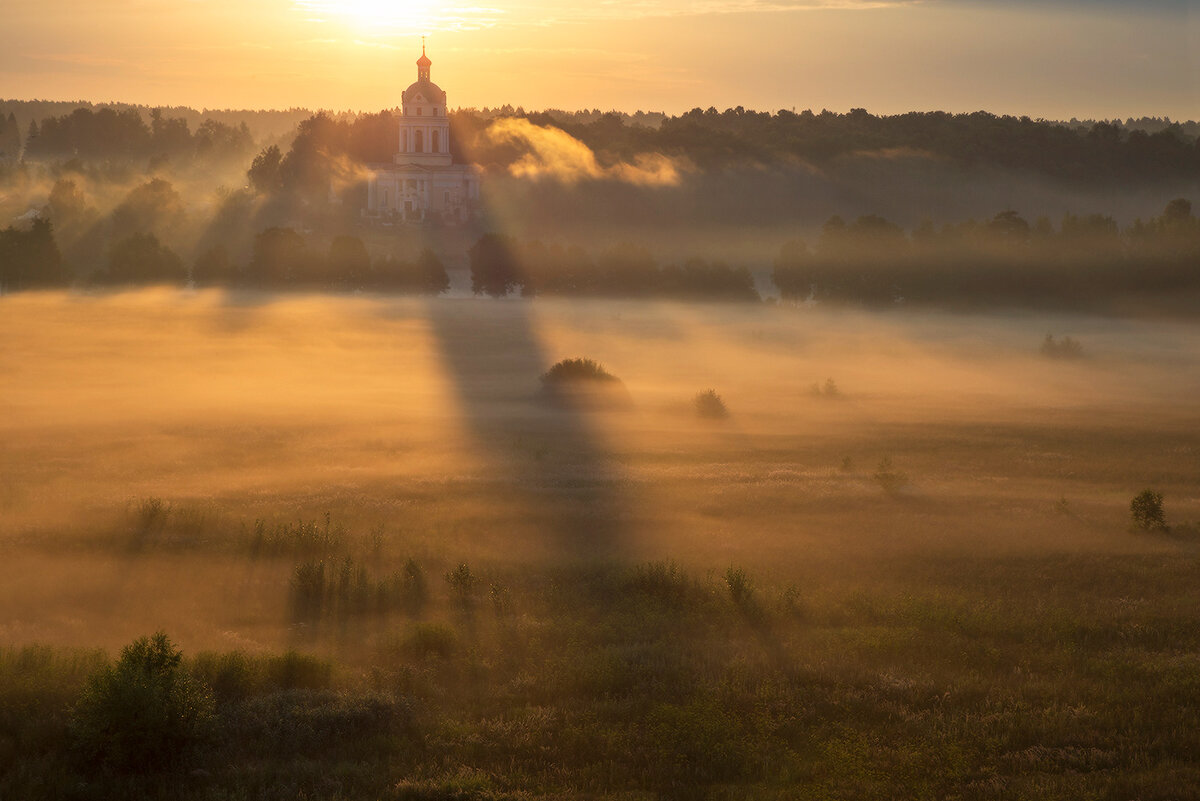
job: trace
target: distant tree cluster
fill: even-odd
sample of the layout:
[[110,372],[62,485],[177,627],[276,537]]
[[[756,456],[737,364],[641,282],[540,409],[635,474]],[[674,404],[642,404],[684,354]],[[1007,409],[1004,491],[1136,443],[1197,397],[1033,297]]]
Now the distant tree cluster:
[[311,247],[302,234],[289,227],[270,227],[260,232],[254,239],[253,254],[247,265],[233,265],[224,246],[216,245],[201,253],[193,266],[193,279],[198,286],[231,285],[264,288],[362,289],[436,295],[449,289],[449,278],[442,263],[433,251],[425,249],[414,259],[408,260],[390,256],[372,259],[360,238],[349,235],[335,236],[326,251]]
[[0,113],[0,163],[9,163],[14,162],[20,157],[22,141],[19,125],[13,112],[9,112],[7,118]]
[[[391,256],[372,259],[360,238],[346,234],[334,237],[326,251],[311,246],[302,234],[289,227],[270,227],[256,234],[251,260],[244,264],[235,263],[222,243],[202,249],[189,270],[185,262],[152,231],[133,225],[110,240],[102,264],[85,279],[90,284],[125,286],[164,284],[182,285],[190,279],[198,286],[237,286],[274,289],[301,288],[388,291],[436,295],[449,289],[449,278],[438,256],[426,248],[413,260]],[[38,216],[27,230],[11,227],[0,231],[0,293],[29,289],[61,287],[73,284],[74,277],[64,264],[55,239],[52,221]],[[135,206],[129,206],[131,215],[138,213]]]
[[209,119],[203,120],[193,134],[186,119],[165,117],[159,109],[151,110],[149,124],[137,109],[102,107],[95,110],[83,107],[64,115],[47,117],[38,124],[35,120],[30,123],[25,143],[25,158],[40,159],[79,157],[84,159],[145,158],[207,158],[240,157],[253,147],[253,139],[245,123],[235,126]]
[[828,219],[814,248],[797,239],[783,245],[772,276],[784,299],[877,306],[898,303],[989,305],[1029,305],[1068,308],[1097,302],[1114,303],[1144,295],[1200,291],[1200,223],[1187,200],[1178,199],[1168,204],[1162,215],[1120,231],[1114,219],[1103,215],[1078,216],[1067,213],[1057,228],[1045,217],[1031,224],[1014,211],[1006,211],[985,222],[970,221],[938,227],[927,221],[909,233],[881,217],[869,215],[848,223],[836,216]]
[[571,296],[659,298],[711,301],[756,301],[760,298],[748,269],[694,258],[677,265],[660,266],[649,251],[636,245],[618,244],[593,257],[577,246],[545,245],[539,241],[521,242],[508,235],[489,233],[482,236],[469,251],[472,289],[475,293],[501,297],[517,290],[527,296],[542,294]]
[[22,230],[12,227],[0,230],[0,293],[18,290],[33,289],[66,284],[67,276],[54,236],[51,223],[47,220],[39,218],[34,220],[29,230]]
[[[301,122],[296,135],[286,153],[274,144],[264,148],[254,159],[247,173],[249,183],[259,194],[286,193],[317,198],[327,196],[335,184],[345,184],[352,188],[363,181],[351,165],[390,161],[397,148],[398,117],[391,111],[386,110],[375,114],[364,114],[338,119],[323,113],[315,115]],[[357,202],[365,205],[365,193]]]
[[738,107],[724,110],[697,108],[677,116],[656,118],[644,126],[615,111],[599,115],[511,110],[459,111],[451,117],[453,136],[473,161],[505,168],[520,156],[511,143],[494,143],[481,134],[496,116],[522,117],[538,125],[558,127],[597,151],[628,158],[638,153],[653,152],[682,157],[706,171],[751,163],[767,165],[800,161],[824,165],[838,158],[866,153],[923,153],[969,166],[987,165],[1089,184],[1117,181],[1139,183],[1200,176],[1200,126],[1148,120],[1149,132],[1134,121],[1070,124],[986,113],[913,112],[890,116],[875,116],[860,108],[845,113],[801,111],[758,112]]

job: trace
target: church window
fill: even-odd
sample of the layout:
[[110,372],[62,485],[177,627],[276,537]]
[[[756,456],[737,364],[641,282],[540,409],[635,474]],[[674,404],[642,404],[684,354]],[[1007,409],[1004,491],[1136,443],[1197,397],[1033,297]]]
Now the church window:
[[418,106],[417,111],[418,116],[422,115],[423,110],[420,106],[419,108]]
[[424,152],[423,131],[418,130],[414,132],[414,151],[419,153]]
[[434,130],[431,135],[432,152],[436,153],[441,152],[439,131]]

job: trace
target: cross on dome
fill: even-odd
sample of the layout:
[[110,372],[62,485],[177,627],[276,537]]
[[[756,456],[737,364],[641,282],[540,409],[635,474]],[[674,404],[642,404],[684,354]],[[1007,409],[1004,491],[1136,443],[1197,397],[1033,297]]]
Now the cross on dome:
[[418,67],[418,81],[430,81],[430,72],[431,60],[426,56],[425,49],[425,38],[423,35],[422,40],[422,54],[416,63]]

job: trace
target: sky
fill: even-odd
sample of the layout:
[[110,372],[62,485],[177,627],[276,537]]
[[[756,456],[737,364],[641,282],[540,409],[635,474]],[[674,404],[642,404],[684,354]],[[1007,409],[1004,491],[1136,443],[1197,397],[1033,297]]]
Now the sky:
[[372,111],[399,105],[401,91],[413,80],[424,34],[435,82],[448,92],[451,107],[511,106],[679,113],[697,107],[847,111],[859,107],[880,115],[914,110],[987,111],[1053,119],[1103,119],[1152,116],[1200,119],[1200,0],[1005,0],[576,0],[425,0],[0,0],[0,98],[111,101],[207,108],[315,108]]

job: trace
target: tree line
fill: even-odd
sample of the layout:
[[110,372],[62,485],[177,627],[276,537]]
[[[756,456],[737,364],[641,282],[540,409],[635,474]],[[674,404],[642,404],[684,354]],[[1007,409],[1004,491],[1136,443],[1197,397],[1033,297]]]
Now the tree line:
[[1162,214],[1120,230],[1115,220],[1107,215],[1064,215],[1057,227],[1046,217],[1031,223],[1010,209],[982,222],[972,220],[938,227],[928,220],[909,232],[881,217],[868,214],[848,223],[836,215],[828,220],[812,246],[798,238],[783,245],[774,264],[773,278],[784,300],[875,306],[903,303],[941,305],[1014,305],[1071,308],[1118,304],[1147,296],[1162,297],[1200,292],[1200,224],[1189,201],[1180,197],[1167,204]]
[[235,126],[210,119],[203,120],[193,133],[186,119],[166,117],[158,108],[151,111],[148,123],[134,107],[121,110],[103,107],[93,111],[87,108],[79,108],[67,115],[47,117],[41,123],[31,122],[24,143],[24,156],[31,159],[76,158],[90,159],[187,157],[196,159],[239,157],[250,151],[255,143],[245,122]]
[[473,292],[499,298],[517,290],[526,297],[542,294],[581,297],[663,298],[704,301],[759,301],[760,297],[748,268],[691,258],[680,264],[660,265],[650,251],[641,246],[625,243],[617,244],[594,257],[578,246],[545,245],[538,240],[522,241],[504,234],[486,233],[472,247],[468,252]]
[[[1200,223],[1187,199],[1172,200],[1159,215],[1122,229],[1107,215],[1065,215],[1057,225],[1044,217],[1031,223],[1010,209],[982,222],[971,220],[937,226],[928,221],[909,231],[875,214],[848,221],[831,216],[811,246],[802,239],[789,240],[780,247],[771,275],[783,301],[880,307],[898,304],[977,307],[1016,306],[1077,309],[1200,295]],[[168,224],[177,200],[167,182],[153,181],[136,189],[114,213],[104,264],[84,280],[95,285],[165,283],[280,288],[356,289],[437,294],[449,289],[449,278],[437,254],[427,249],[414,258],[372,257],[360,237],[345,234],[333,237],[326,248],[317,247],[292,227],[270,226],[255,234],[249,260],[237,261],[222,242],[207,244],[189,267],[154,233]],[[758,301],[760,297],[749,269],[699,258],[661,265],[646,247],[621,242],[594,255],[575,245],[548,244],[493,232],[482,234],[468,252],[472,291],[494,297],[552,295],[576,297],[664,298],[700,301]],[[26,228],[12,226],[0,231],[0,291],[70,285],[79,281],[65,265],[49,217],[38,217]],[[69,185],[56,192],[59,205],[72,202]]]
[[67,287],[77,283],[92,286],[184,285],[189,282],[199,287],[219,286],[264,289],[367,290],[437,295],[449,289],[449,278],[441,261],[432,250],[424,249],[412,259],[389,255],[372,259],[361,239],[352,235],[335,235],[326,249],[319,248],[291,227],[268,227],[255,235],[250,260],[237,262],[222,243],[203,249],[190,266],[152,231],[135,230],[113,240],[106,251],[102,265],[81,281],[67,269],[54,237],[52,222],[39,216],[27,230],[10,226],[0,231],[0,294],[13,291]]

